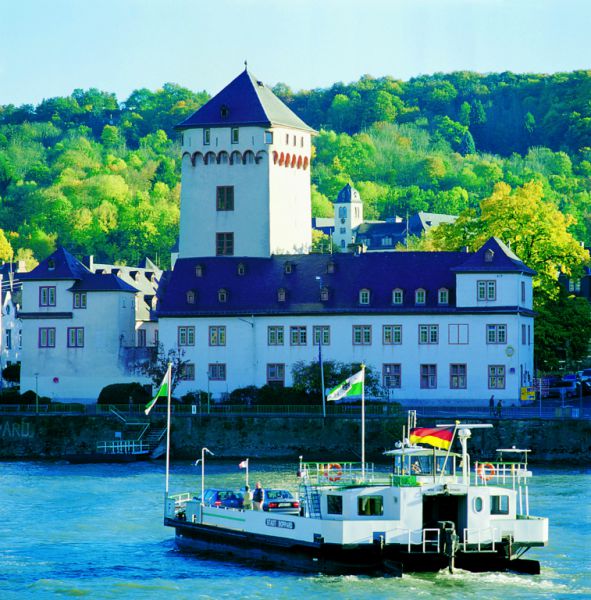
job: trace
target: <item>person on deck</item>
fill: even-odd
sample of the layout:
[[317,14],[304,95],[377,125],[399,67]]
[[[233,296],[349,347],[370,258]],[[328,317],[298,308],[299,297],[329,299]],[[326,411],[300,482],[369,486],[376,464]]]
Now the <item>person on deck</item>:
[[259,510],[259,511],[263,509],[264,495],[264,491],[261,485],[261,482],[257,482],[253,495],[253,506],[254,510]]
[[252,510],[253,506],[253,495],[251,491],[250,490],[250,486],[246,485],[243,497],[243,506],[244,510]]
[[489,410],[490,416],[494,416],[495,414],[495,405],[494,394],[492,394],[490,399],[489,402]]
[[503,400],[499,399],[496,409],[498,419],[499,418],[501,418],[502,414],[502,401]]

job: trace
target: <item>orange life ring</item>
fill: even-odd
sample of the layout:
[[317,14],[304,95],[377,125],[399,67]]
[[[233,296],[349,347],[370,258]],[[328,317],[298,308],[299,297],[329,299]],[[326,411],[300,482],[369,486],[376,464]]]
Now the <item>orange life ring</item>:
[[[337,463],[328,464],[324,472],[324,476],[330,481],[335,482],[340,480],[343,474],[341,465]],[[332,474],[331,471],[335,471]]]
[[[489,463],[482,463],[478,465],[477,472],[478,476],[484,481],[489,481],[495,476],[496,472],[493,464]],[[488,475],[487,473],[488,470]]]

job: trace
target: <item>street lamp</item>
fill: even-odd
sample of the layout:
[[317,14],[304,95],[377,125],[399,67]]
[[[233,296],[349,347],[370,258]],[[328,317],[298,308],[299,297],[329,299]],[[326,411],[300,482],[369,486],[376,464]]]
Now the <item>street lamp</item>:
[[34,374],[36,382],[35,385],[36,408],[36,413],[38,416],[39,410],[39,404],[38,385],[38,379],[39,373],[34,373]]
[[207,448],[203,446],[201,453],[201,460],[200,458],[201,466],[201,507],[205,506],[204,505],[205,475],[205,454],[206,452],[213,456],[215,454]]

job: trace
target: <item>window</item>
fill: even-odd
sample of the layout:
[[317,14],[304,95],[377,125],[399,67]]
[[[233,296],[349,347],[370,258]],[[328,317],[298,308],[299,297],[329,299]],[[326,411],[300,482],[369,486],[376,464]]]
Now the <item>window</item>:
[[424,289],[420,288],[415,291],[415,304],[420,305],[422,305],[426,303],[426,292]]
[[234,234],[231,232],[225,232],[221,233],[216,233],[216,256],[233,256],[234,252]]
[[72,327],[67,329],[67,346],[70,348],[75,348],[84,347],[84,328],[80,327]]
[[571,292],[580,292],[581,290],[581,279],[569,279],[568,284],[568,291]]
[[186,294],[186,300],[188,304],[194,304],[195,302],[195,292],[193,291],[187,291]]
[[218,302],[223,303],[227,302],[228,298],[228,292],[226,289],[222,288],[218,290]]
[[289,134],[286,134],[285,140],[285,144],[288,145],[289,143]]
[[48,270],[52,271],[55,270],[55,261],[53,258],[49,258],[47,262]]
[[450,364],[450,389],[467,389],[467,379],[466,375],[467,369],[467,364]]
[[437,388],[437,366],[434,364],[421,364],[420,367],[420,387],[423,389],[433,389]]
[[381,243],[382,246],[391,246],[393,243],[393,238],[388,236],[386,236],[382,238]]
[[56,336],[56,332],[55,328],[51,327],[46,327],[44,328],[39,328],[39,336],[38,341],[39,347],[44,348],[55,347]]
[[509,515],[509,495],[491,495],[491,515]]
[[439,325],[419,325],[419,344],[439,344]]
[[481,280],[477,282],[477,301],[487,301],[496,300],[496,281],[492,280]]
[[234,186],[217,186],[216,191],[216,211],[234,211]]
[[178,346],[195,346],[195,326],[179,326],[177,333]]
[[285,302],[286,298],[286,290],[283,288],[279,288],[277,292],[277,301],[280,302]]
[[526,288],[525,283],[523,280],[521,283],[521,302],[524,303],[526,302]]
[[403,290],[398,288],[397,288],[393,290],[392,295],[392,303],[396,305],[401,305],[403,302]]
[[340,234],[342,235],[346,234],[346,227],[340,227]]
[[531,345],[531,325],[528,325],[527,328],[527,344],[530,345]]
[[195,363],[186,363],[182,365],[181,370],[179,375],[179,379],[183,381],[195,381]]
[[87,292],[75,292],[73,295],[73,309],[87,309]]
[[507,326],[504,324],[486,324],[486,336],[487,344],[507,344]]
[[195,268],[195,275],[200,278],[203,276],[204,270],[203,265],[199,265],[198,263]]
[[203,130],[203,144],[205,145],[209,145],[211,141],[211,130],[208,128],[207,128]]
[[267,383],[271,385],[283,387],[285,380],[285,365],[281,363],[267,363]]
[[335,262],[331,260],[327,264],[327,273],[334,273],[335,271]]
[[214,364],[209,364],[208,369],[208,374],[209,380],[214,381],[226,381],[226,364],[222,363],[212,363]]
[[448,336],[449,344],[455,345],[456,344],[468,344],[469,336],[469,328],[468,324],[448,324]]
[[303,346],[307,345],[307,330],[306,326],[290,326],[290,345],[295,346]]
[[342,496],[327,494],[327,514],[342,515],[343,507],[343,500]]
[[371,345],[371,325],[354,325],[352,329],[353,335],[353,345]]
[[338,214],[339,218],[344,219],[347,217],[347,208],[345,207],[339,207],[339,209]]
[[444,288],[442,288],[438,290],[438,304],[443,305],[447,305],[449,302],[449,293],[448,289]]
[[6,349],[8,350],[12,349],[12,330],[10,329],[6,329],[5,334],[5,341]]
[[363,305],[368,305],[370,302],[370,290],[365,288],[364,288],[360,290],[359,295],[359,303]]
[[231,144],[235,144],[239,143],[239,128],[235,127],[236,128],[231,128]]
[[321,345],[326,346],[330,345],[330,326],[313,326],[313,342],[315,346]]
[[383,368],[382,372],[383,378],[383,386],[390,389],[394,388],[399,389],[401,388],[401,364],[383,364]]
[[39,289],[39,306],[56,306],[56,290],[55,286],[41,286]]
[[383,516],[383,496],[358,496],[358,515],[367,516]]
[[488,365],[488,389],[505,389],[505,365]]
[[209,346],[226,346],[226,326],[209,326]]
[[246,268],[244,264],[243,263],[239,263],[237,267],[237,274],[240,276],[244,276],[246,272]]
[[527,325],[523,324],[521,326],[521,341],[522,345],[526,345],[527,341],[526,326]]
[[264,134],[264,143],[267,144],[272,144],[273,142],[273,132],[271,131],[265,131]]
[[328,287],[324,286],[321,289],[320,294],[320,298],[322,302],[325,302],[329,300],[329,291]]
[[292,263],[288,261],[289,262],[285,262],[284,267],[284,273],[287,274],[291,274],[293,271],[293,265]]
[[146,330],[144,329],[139,329],[137,332],[138,337],[137,344],[138,347],[146,347],[147,343],[147,339]]
[[387,345],[402,344],[402,325],[383,325],[383,344]]
[[490,263],[493,261],[494,255],[494,251],[491,249],[487,249],[484,254],[484,261],[488,263]]
[[284,326],[268,326],[268,344],[273,346],[278,345],[284,345]]

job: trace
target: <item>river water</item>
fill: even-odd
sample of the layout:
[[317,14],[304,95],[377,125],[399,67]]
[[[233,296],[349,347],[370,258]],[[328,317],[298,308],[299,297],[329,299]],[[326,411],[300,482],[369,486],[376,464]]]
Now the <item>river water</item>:
[[[494,599],[591,597],[591,469],[535,469],[530,488],[531,514],[550,517],[550,543],[548,547],[525,555],[542,561],[542,575],[534,576],[500,573],[476,574],[469,573],[405,574],[402,579],[347,576],[317,576],[260,569],[233,563],[203,559],[176,551],[173,530],[162,525],[164,476],[163,463],[75,465],[46,462],[4,462],[0,464],[0,599],[5,600],[81,597],[104,599],[218,599],[222,597],[292,599],[323,597],[328,599],[389,598],[478,598]],[[257,464],[251,461],[250,483],[260,479],[264,485],[296,488],[295,465],[273,463]],[[236,465],[209,457],[206,467],[206,486],[242,486],[245,474]],[[176,492],[200,489],[200,467],[179,462],[171,467],[170,491]]]

